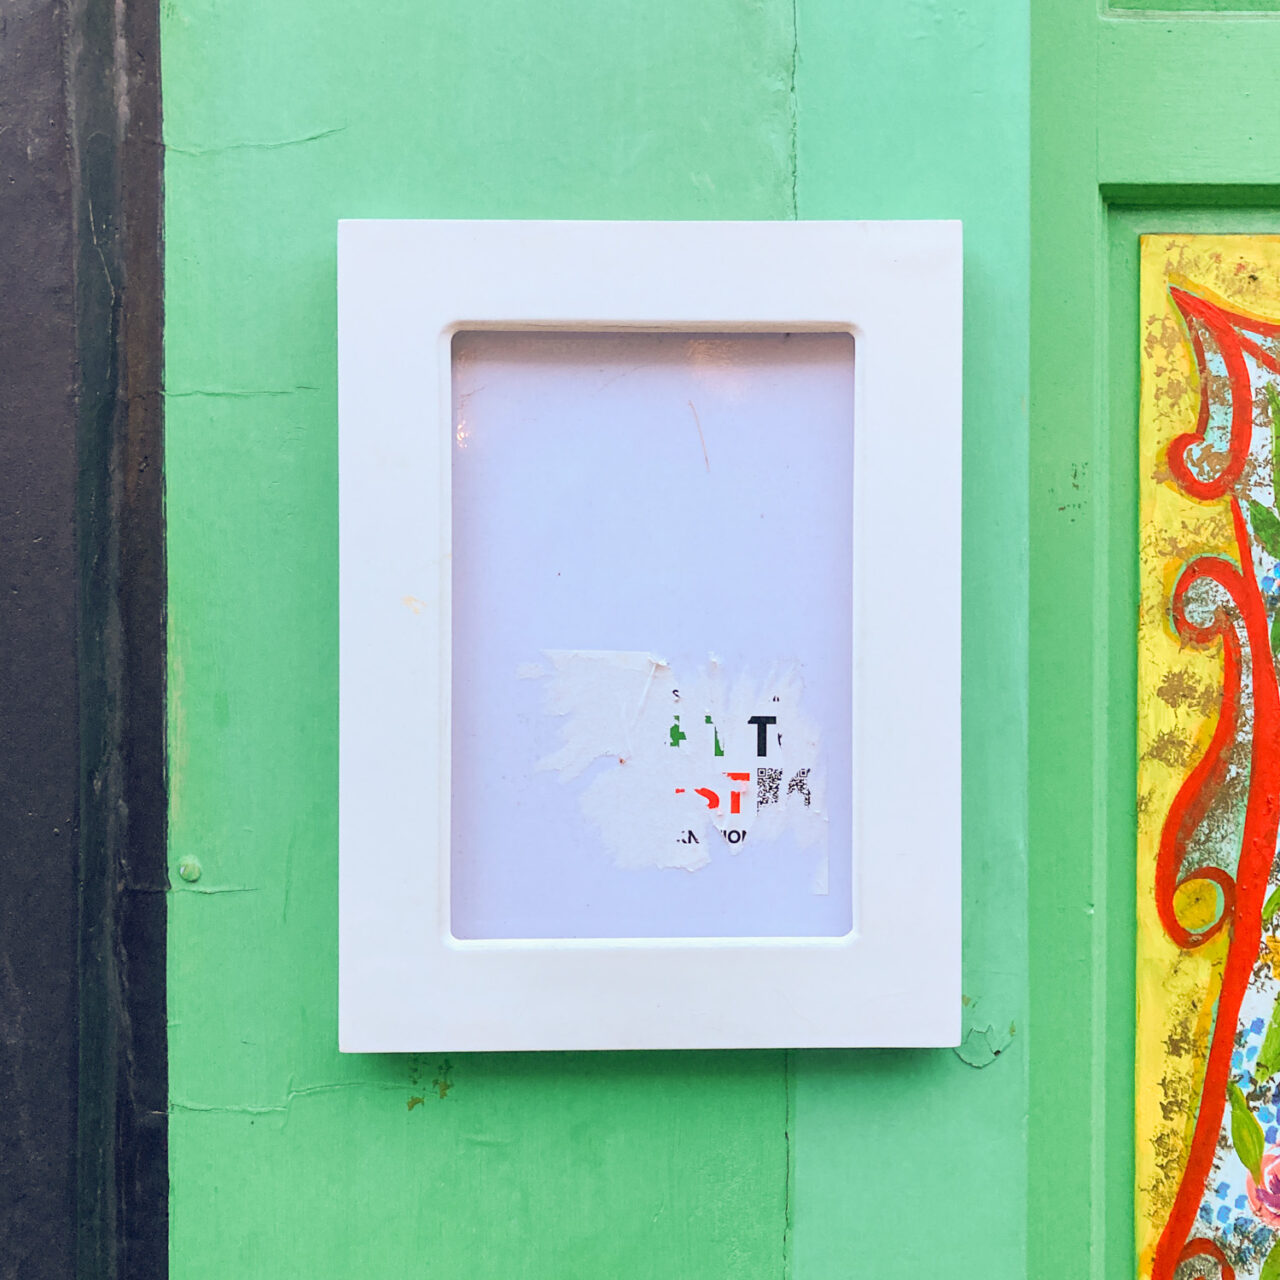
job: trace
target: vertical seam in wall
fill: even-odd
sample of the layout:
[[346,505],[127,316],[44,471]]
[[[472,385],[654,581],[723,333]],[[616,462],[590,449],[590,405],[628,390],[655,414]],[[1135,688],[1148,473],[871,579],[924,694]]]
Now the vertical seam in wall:
[[784,1155],[785,1159],[782,1258],[782,1280],[791,1280],[792,1190],[794,1179],[794,1154],[791,1140],[792,1108],[791,1049],[783,1049],[784,1112]]
[[790,215],[792,220],[799,220],[798,201],[798,148],[797,144],[798,122],[797,80],[799,51],[798,38],[798,0],[792,0],[791,13],[792,43],[789,78],[789,124],[790,146],[789,154],[790,172]]

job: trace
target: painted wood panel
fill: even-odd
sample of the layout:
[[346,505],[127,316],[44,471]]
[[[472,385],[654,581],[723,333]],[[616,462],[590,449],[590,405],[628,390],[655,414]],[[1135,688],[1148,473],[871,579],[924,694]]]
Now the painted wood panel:
[[1031,1169],[1053,1167],[1054,1177],[1029,1180],[1029,1274],[1136,1274],[1135,1225],[1150,1256],[1150,1234],[1135,1214],[1135,914],[1138,838],[1136,770],[1138,565],[1139,235],[1273,231],[1278,200],[1265,160],[1280,95],[1268,70],[1278,30],[1271,16],[1125,14],[1087,4],[1036,0],[1033,4],[1031,655],[1031,1015],[1033,1025],[1029,1151]]
[[1277,1155],[1274,1072],[1280,1065],[1273,917],[1280,899],[1270,894],[1276,843],[1274,738],[1280,709],[1271,640],[1280,527],[1275,511],[1273,448],[1280,416],[1277,376],[1280,244],[1274,237],[1147,235],[1141,245],[1140,543],[1142,605],[1139,617],[1137,822],[1138,994],[1136,1117],[1139,1273],[1172,1278],[1182,1259],[1199,1258],[1240,1279],[1265,1273],[1280,1222],[1268,1172]]
[[787,1094],[781,1055],[339,1056],[336,1023],[337,574],[335,254],[339,216],[780,217],[790,212],[790,87],[793,53],[789,6],[664,6],[252,3],[176,0],[163,12],[168,271],[167,371],[172,815],[174,886],[170,909],[172,1261],[174,1277],[377,1276],[777,1276],[783,1267]]
[[964,1043],[959,1052],[794,1053],[794,1274],[807,1280],[844,1276],[921,1277],[1022,1277],[1025,1264],[1026,967],[1025,650],[1025,532],[1028,234],[1027,8],[1018,2],[847,5],[840,0],[800,0],[797,187],[800,217],[962,217],[965,229],[963,732],[964,746]]
[[[172,1252],[174,1277],[317,1275],[743,1277],[929,1274],[944,1257],[952,1277],[1022,1276],[1025,1196],[1025,632],[1016,620],[1025,583],[1026,10],[1012,0],[918,6],[785,3],[484,5],[173,0],[164,6],[172,835],[175,892],[170,905]],[[967,256],[966,635],[966,1043],[961,1052],[560,1055],[340,1058],[336,1051],[336,406],[334,382],[334,223],[338,217],[964,217]],[[931,1211],[910,1217],[903,1206],[924,1193]]]

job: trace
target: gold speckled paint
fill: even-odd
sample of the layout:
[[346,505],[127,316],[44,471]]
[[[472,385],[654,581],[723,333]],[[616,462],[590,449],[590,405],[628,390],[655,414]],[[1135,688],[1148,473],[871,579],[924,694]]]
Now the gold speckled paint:
[[[1188,328],[1169,291],[1180,287],[1229,311],[1274,322],[1280,315],[1280,236],[1147,235],[1141,249],[1141,379],[1139,491],[1141,603],[1138,630],[1138,753],[1136,1137],[1137,1233],[1141,1277],[1152,1277],[1157,1245],[1186,1168],[1230,934],[1227,928],[1196,949],[1183,949],[1170,938],[1156,910],[1155,873],[1165,819],[1183,783],[1205,753],[1217,722],[1223,684],[1223,644],[1194,645],[1178,638],[1171,616],[1171,591],[1178,576],[1195,557],[1217,554],[1239,565],[1230,495],[1198,502],[1184,493],[1170,472],[1168,452],[1174,437],[1195,432],[1203,392]],[[1213,888],[1200,880],[1183,886],[1173,897],[1177,920],[1190,930],[1207,928],[1220,910]],[[1256,1275],[1262,1259],[1245,1256],[1236,1276]],[[1267,412],[1261,379],[1255,378],[1259,416]],[[1177,1274],[1196,1269],[1185,1262]]]

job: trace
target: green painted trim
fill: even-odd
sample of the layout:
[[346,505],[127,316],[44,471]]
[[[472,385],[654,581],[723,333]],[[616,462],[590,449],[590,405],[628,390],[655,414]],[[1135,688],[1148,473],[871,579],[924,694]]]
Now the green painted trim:
[[1280,96],[1271,70],[1280,58],[1280,27],[1254,15],[1114,13],[1087,0],[1032,0],[1030,776],[1030,1054],[1028,1274],[1040,1280],[1107,1280],[1134,1275],[1133,1138],[1136,578],[1138,348],[1137,235],[1144,230],[1265,230],[1280,199],[1271,159],[1280,136]]
[[1275,14],[1280,11],[1277,0],[1130,0],[1130,3],[1115,3],[1110,6],[1110,11],[1127,14],[1145,13],[1153,16],[1174,13],[1230,14]]
[[[1055,1179],[1030,1182],[1029,1275],[1075,1277],[1087,1258],[1091,1277],[1131,1276],[1134,1268],[1134,1105],[1136,762],[1136,639],[1138,528],[1139,236],[1155,232],[1259,233],[1280,231],[1280,213],[1262,208],[1274,187],[1134,184],[1105,192],[1142,201],[1142,207],[1088,202],[1079,191],[1074,225],[1045,203],[1055,181],[1047,175],[1033,186],[1032,531],[1032,1033],[1029,1159],[1032,1170],[1056,1159]],[[1066,477],[1080,480],[1080,497],[1067,500]]]
[[1118,210],[1221,210],[1232,212],[1244,209],[1280,207],[1280,184],[1130,183],[1104,184],[1099,188],[1105,201]]
[[[1090,13],[1097,97],[1085,103],[1069,85],[1056,108],[1088,131],[1084,141],[1096,149],[1096,181],[1107,186],[1126,184],[1275,185],[1275,155],[1280,152],[1280,115],[1275,68],[1280,64],[1280,23],[1258,15],[1194,14],[1139,19]],[[1057,0],[1071,10],[1083,0]]]
[[1099,787],[1105,790],[1105,843],[1098,849],[1102,862],[1098,875],[1107,890],[1099,911],[1098,951],[1101,970],[1095,979],[1097,1023],[1101,1036],[1102,1115],[1095,1118],[1102,1147],[1094,1164],[1106,1187],[1102,1246],[1109,1262],[1117,1268],[1123,1263],[1132,1275],[1135,1264],[1133,1115],[1135,1102],[1136,982],[1137,655],[1136,624],[1139,597],[1138,438],[1140,319],[1138,277],[1138,237],[1119,214],[1109,209],[1107,223],[1108,272],[1106,342],[1107,414],[1099,424],[1100,449],[1109,467],[1108,501],[1100,514],[1099,554],[1106,557],[1104,608],[1106,612],[1106,754]]
[[1136,1000],[1136,921],[1130,907],[1135,895],[1137,825],[1136,802],[1137,647],[1139,478],[1137,472],[1140,362],[1139,237],[1154,233],[1280,233],[1280,211],[1209,202],[1199,207],[1111,208],[1108,219],[1110,322],[1106,337],[1109,412],[1106,426],[1112,462],[1112,516],[1107,548],[1112,586],[1108,649],[1110,695],[1108,794],[1108,870],[1112,908],[1106,912],[1107,996],[1105,1045],[1106,1077],[1106,1199],[1111,1230],[1107,1243],[1112,1258],[1133,1249],[1134,1181],[1133,1115]]
[[1126,1275],[1124,1267],[1105,1268],[1105,1204],[1095,1198],[1100,1155],[1092,1124],[1106,1084],[1098,1078],[1095,1045],[1099,992],[1095,989],[1100,856],[1093,803],[1105,714],[1095,668],[1100,588],[1095,565],[1097,448],[1092,426],[1100,417],[1096,371],[1104,211],[1096,179],[1097,9],[1082,0],[1031,0],[1030,538],[1029,787],[1029,1061],[1028,1170],[1028,1216],[1027,1275],[1040,1280],[1095,1280]]

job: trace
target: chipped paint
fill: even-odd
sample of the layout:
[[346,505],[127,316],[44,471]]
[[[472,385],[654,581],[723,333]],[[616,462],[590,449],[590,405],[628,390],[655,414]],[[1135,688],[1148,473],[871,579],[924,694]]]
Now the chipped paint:
[[453,1064],[447,1059],[439,1064],[436,1076],[431,1082],[440,1100],[446,1099],[454,1085],[452,1078]]
[[979,1069],[989,1067],[1010,1048],[1017,1033],[1016,1023],[1011,1019],[1006,1023],[1004,1018],[986,1014],[982,1009],[982,999],[966,996],[962,997],[964,1008],[964,1032],[962,1042],[953,1051],[958,1058],[967,1065]]

